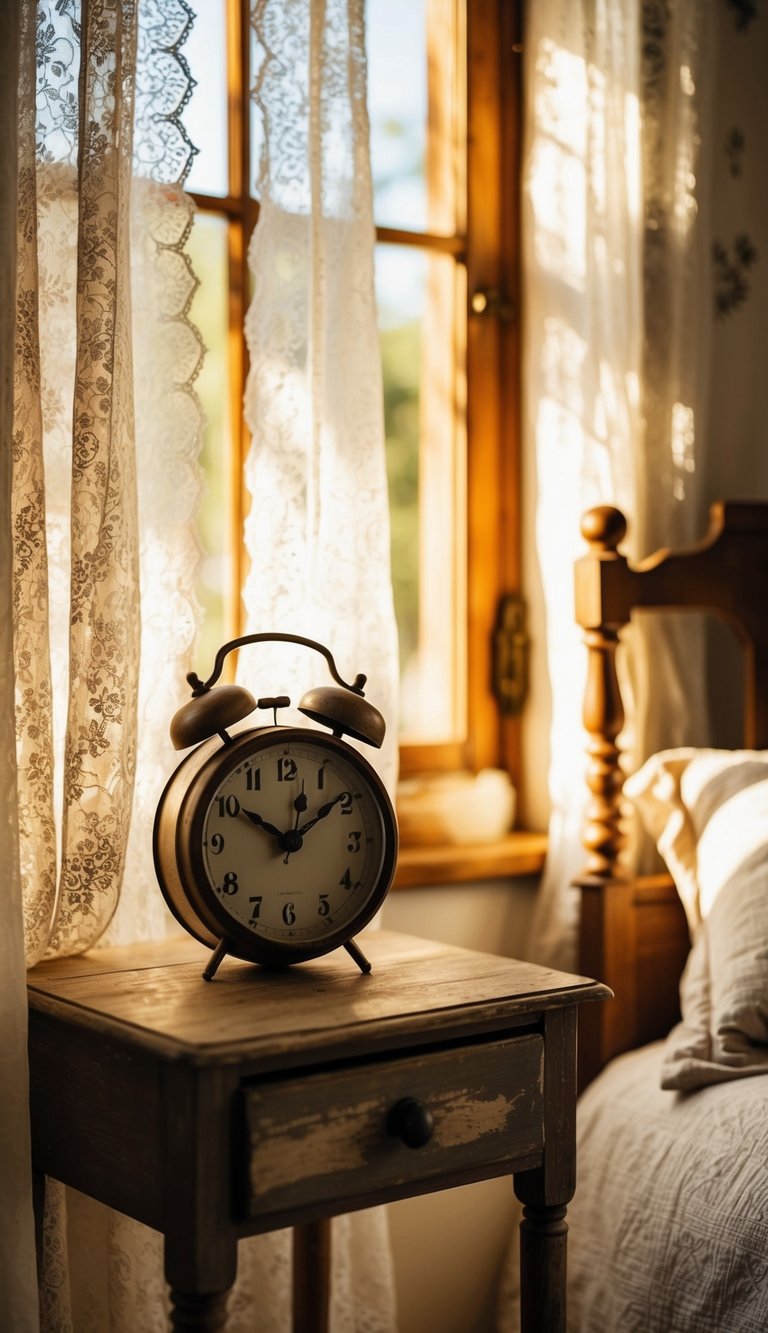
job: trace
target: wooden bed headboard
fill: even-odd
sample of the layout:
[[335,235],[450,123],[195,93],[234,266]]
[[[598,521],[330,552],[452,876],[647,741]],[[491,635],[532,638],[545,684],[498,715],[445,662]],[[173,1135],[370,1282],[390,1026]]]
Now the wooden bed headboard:
[[580,1076],[583,1085],[614,1055],[665,1035],[679,1016],[678,984],[690,943],[686,922],[672,881],[666,874],[632,878],[622,867],[621,805],[623,776],[616,742],[625,718],[616,671],[616,651],[623,628],[637,609],[707,610],[731,622],[744,651],[745,673],[744,745],[750,748],[768,748],[768,503],[729,502],[712,505],[708,535],[696,546],[675,554],[662,549],[632,568],[617,549],[628,527],[621,511],[605,505],[588,511],[581,524],[589,550],[576,565],[576,621],[582,626],[589,659],[583,721],[589,735],[587,780],[590,791],[584,835],[587,858],[585,872],[576,883],[581,891],[579,970],[608,984],[615,993],[613,1003],[586,1007],[580,1038]]

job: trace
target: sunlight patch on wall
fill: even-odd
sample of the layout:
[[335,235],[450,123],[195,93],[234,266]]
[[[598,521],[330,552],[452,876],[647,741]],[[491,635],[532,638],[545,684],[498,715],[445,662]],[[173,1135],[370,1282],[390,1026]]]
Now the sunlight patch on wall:
[[671,422],[671,447],[672,461],[677,473],[673,481],[673,494],[675,499],[682,500],[686,492],[686,474],[693,474],[695,470],[695,423],[693,409],[680,402],[675,402],[672,407]]

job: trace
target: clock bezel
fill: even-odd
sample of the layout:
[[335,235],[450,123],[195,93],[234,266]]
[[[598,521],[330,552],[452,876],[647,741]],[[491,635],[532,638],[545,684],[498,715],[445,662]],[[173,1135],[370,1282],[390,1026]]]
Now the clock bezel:
[[[175,838],[175,857],[181,894],[196,918],[193,928],[175,909],[160,875],[162,889],[172,911],[185,927],[210,948],[209,940],[202,939],[198,927],[201,923],[216,941],[225,938],[231,955],[272,967],[318,958],[344,945],[369,923],[380,907],[394,879],[398,845],[397,819],[385,786],[369,762],[352,746],[330,734],[310,728],[277,725],[250,729],[238,733],[210,753],[191,778],[179,802]],[[277,744],[309,746],[335,754],[351,765],[370,792],[382,831],[382,856],[374,887],[361,909],[333,932],[313,942],[268,939],[253,932],[226,911],[212,888],[203,852],[203,836],[208,809],[223,782],[245,759]],[[176,771],[181,776],[185,763]]]

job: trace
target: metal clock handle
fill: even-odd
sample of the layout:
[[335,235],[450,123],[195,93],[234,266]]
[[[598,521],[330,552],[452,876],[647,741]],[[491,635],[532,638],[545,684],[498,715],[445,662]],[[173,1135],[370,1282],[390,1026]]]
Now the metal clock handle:
[[331,675],[338,685],[355,694],[363,696],[363,688],[367,679],[366,674],[358,674],[352,684],[348,683],[340,676],[330,650],[319,642],[305,637],[288,633],[274,632],[264,632],[245,635],[234,639],[224,644],[216,654],[213,671],[209,678],[204,682],[193,672],[188,673],[186,679],[192,687],[194,696],[206,693],[220,677],[226,656],[232,651],[246,645],[261,642],[285,642],[307,647],[316,651],[325,658]]

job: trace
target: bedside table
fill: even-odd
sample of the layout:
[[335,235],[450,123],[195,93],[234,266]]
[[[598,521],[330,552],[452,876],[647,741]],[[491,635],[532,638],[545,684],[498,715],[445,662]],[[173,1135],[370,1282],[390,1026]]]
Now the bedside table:
[[200,978],[210,953],[190,939],[112,949],[40,964],[29,973],[29,1043],[33,1167],[162,1232],[175,1329],[225,1329],[226,1294],[235,1279],[239,1238],[287,1226],[296,1227],[295,1333],[319,1333],[327,1327],[327,1220],[332,1215],[508,1173],[525,1208],[521,1231],[521,1312],[523,1333],[558,1333],[565,1328],[565,1212],[575,1184],[576,1030],[578,1005],[610,996],[606,986],[529,964],[376,930],[363,937],[373,973],[361,976],[343,952],[272,973],[229,958],[210,985]]

